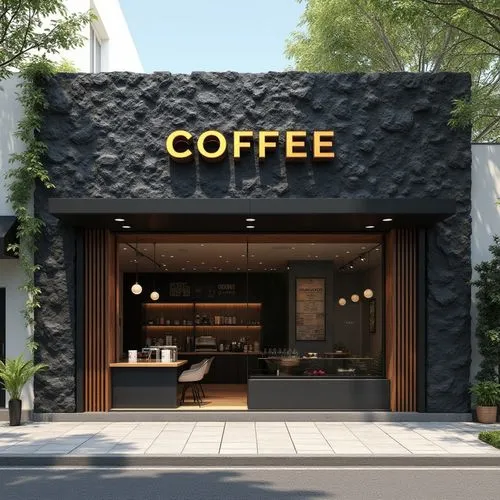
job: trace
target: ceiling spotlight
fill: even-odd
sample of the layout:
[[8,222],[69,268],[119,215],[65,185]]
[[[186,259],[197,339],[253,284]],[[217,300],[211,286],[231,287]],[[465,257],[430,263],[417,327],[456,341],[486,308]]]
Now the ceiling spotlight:
[[165,254],[161,254],[161,257],[165,257]]
[[151,292],[150,296],[151,300],[156,301],[159,299],[159,293],[156,291],[152,291],[154,292]]
[[247,225],[246,228],[249,229],[253,229],[256,227],[253,225]]
[[122,228],[125,229],[131,229],[131,226],[129,225],[123,225]]
[[246,218],[246,222],[255,222],[256,219],[254,218]]
[[381,221],[386,222],[390,222],[394,219],[390,218],[385,218]]
[[125,219],[121,218],[115,218],[114,221],[119,222],[125,222]]
[[126,251],[127,249],[127,247],[123,247],[123,250]]
[[355,303],[359,302],[360,298],[359,295],[355,294],[354,293],[351,297],[351,301],[354,303]]
[[338,304],[341,306],[345,306],[347,302],[345,298],[341,298],[338,300]]
[[373,225],[366,225],[365,228],[368,229],[373,229],[376,227]]
[[351,263],[349,266],[350,269],[354,269],[354,267]]
[[199,245],[202,247],[204,247],[204,244]]
[[360,260],[363,262],[367,261],[366,260],[366,258],[364,257],[360,257]]
[[372,289],[367,288],[367,289],[364,290],[363,294],[365,298],[369,299],[373,297],[374,293]]
[[346,254],[350,254],[350,251],[348,250],[346,250]]

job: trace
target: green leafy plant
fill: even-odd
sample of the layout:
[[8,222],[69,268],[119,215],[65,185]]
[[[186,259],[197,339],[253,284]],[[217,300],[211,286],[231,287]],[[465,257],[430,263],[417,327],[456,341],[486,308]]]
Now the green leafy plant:
[[489,248],[492,258],[475,266],[478,276],[476,280],[472,283],[476,288],[477,310],[477,319],[476,336],[478,340],[478,347],[481,358],[480,369],[476,378],[480,381],[490,381],[499,382],[500,354],[500,238],[495,235],[493,244]]
[[9,394],[11,399],[17,400],[21,398],[21,393],[23,388],[28,381],[32,379],[35,374],[47,368],[47,365],[41,363],[37,364],[32,360],[26,360],[22,354],[15,358],[8,359],[4,362],[0,360],[0,380],[5,389]]
[[45,144],[38,139],[37,132],[41,129],[43,111],[46,105],[43,82],[57,71],[57,66],[44,57],[37,57],[23,68],[21,72],[22,82],[20,86],[19,100],[24,109],[24,115],[18,124],[16,135],[25,145],[25,151],[11,155],[9,161],[16,165],[7,174],[9,189],[8,199],[17,218],[18,224],[17,235],[20,242],[9,246],[9,250],[18,255],[25,276],[25,280],[21,288],[26,293],[27,297],[23,313],[27,325],[34,325],[34,311],[40,306],[39,301],[41,291],[35,284],[34,275],[41,268],[32,261],[37,248],[36,242],[41,233],[43,226],[43,221],[31,213],[30,204],[35,184],[38,182],[48,190],[54,187],[44,166],[43,160],[46,149]]
[[482,381],[475,384],[470,388],[470,392],[474,395],[476,400],[477,406],[496,406],[500,401],[500,384],[496,382],[490,381]]

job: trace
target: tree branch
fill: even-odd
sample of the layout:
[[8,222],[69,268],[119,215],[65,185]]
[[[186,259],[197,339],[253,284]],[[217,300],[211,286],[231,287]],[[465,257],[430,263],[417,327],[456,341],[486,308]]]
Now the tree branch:
[[483,38],[478,35],[449,22],[449,21],[444,18],[440,16],[432,9],[428,7],[424,7],[427,11],[431,13],[435,18],[447,25],[458,30],[459,31],[474,38],[475,39],[480,41],[494,49],[500,54],[500,45],[496,45]]
[[476,135],[475,134],[474,140],[478,141],[484,137],[499,123],[500,123],[500,117],[496,117],[496,119],[491,122],[480,132]]
[[[0,37],[0,44],[3,44],[8,34],[10,26],[11,26],[12,22],[17,15],[18,15],[20,11],[22,6],[22,2],[20,0],[18,3],[17,9],[14,11],[7,24],[4,31]],[[8,11],[8,9],[5,9],[5,15]]]

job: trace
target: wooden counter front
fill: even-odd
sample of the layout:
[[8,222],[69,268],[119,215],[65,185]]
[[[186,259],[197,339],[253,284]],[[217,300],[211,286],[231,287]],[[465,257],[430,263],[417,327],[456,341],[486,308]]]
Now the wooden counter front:
[[110,368],[177,368],[187,364],[187,360],[180,360],[173,362],[162,362],[150,361],[128,362],[122,362],[110,363]]

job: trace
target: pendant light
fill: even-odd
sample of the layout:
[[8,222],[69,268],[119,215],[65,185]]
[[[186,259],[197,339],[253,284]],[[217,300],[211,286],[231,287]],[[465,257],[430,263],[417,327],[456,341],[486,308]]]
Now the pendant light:
[[354,294],[351,296],[351,300],[354,304],[355,303],[359,302],[360,298],[358,294]]
[[142,287],[138,282],[138,251],[137,249],[138,245],[137,240],[136,238],[136,253],[135,257],[136,269],[136,279],[135,283],[131,288],[131,290],[134,295],[138,295],[142,293]]
[[347,302],[345,298],[341,297],[338,301],[338,304],[341,306],[345,306]]
[[364,290],[363,294],[365,298],[369,299],[373,297],[374,295],[374,293],[372,289],[368,288]]
[[159,299],[159,294],[156,290],[155,282],[156,268],[156,243],[154,243],[153,261],[155,266],[153,276],[153,290],[150,295],[151,300],[156,301]]

